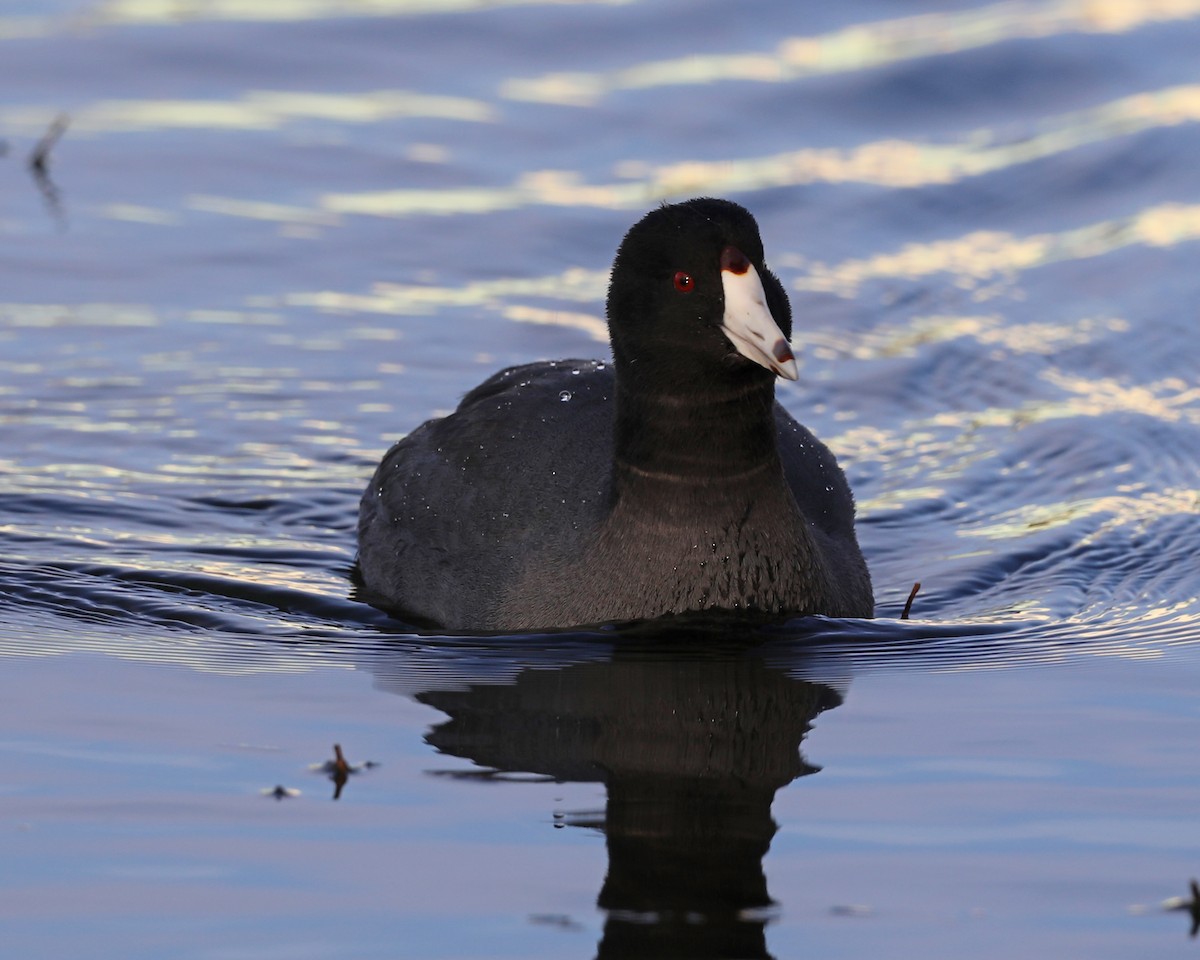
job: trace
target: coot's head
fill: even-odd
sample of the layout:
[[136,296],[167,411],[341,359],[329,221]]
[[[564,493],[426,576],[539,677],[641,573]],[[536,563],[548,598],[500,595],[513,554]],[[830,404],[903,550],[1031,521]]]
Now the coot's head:
[[614,357],[622,376],[655,382],[659,389],[679,390],[720,379],[756,379],[770,384],[776,375],[797,380],[797,366],[787,342],[791,332],[791,311],[781,283],[764,265],[762,244],[755,219],[742,207],[724,199],[700,198],[661,207],[651,212],[631,228],[619,247],[610,281],[607,308]]

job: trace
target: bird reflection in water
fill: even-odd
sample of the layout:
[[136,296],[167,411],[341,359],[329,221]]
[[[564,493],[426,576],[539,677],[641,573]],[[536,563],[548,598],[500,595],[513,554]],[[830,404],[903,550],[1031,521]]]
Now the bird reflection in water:
[[415,697],[450,716],[425,738],[440,752],[469,759],[493,771],[535,774],[561,781],[605,783],[607,809],[593,815],[567,815],[566,824],[599,828],[606,836],[609,865],[597,904],[608,913],[598,957],[768,957],[765,929],[773,908],[761,862],[778,827],[770,814],[774,795],[783,785],[820,769],[806,763],[798,751],[814,717],[842,701],[830,686],[792,678],[750,651],[726,649],[700,652],[690,647],[618,649],[608,661],[579,663],[557,669],[526,669],[509,685],[478,684],[464,690],[423,692]]

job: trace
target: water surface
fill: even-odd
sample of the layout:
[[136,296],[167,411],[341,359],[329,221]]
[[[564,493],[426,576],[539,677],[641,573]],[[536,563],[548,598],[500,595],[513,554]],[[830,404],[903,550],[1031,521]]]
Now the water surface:
[[[142,957],[845,956],[1184,956],[1190,918],[1157,910],[1200,871],[1197,680],[1200,603],[1198,274],[1200,111],[1200,3],[1088,2],[845,4],[325,2],[29,2],[0,12],[0,753],[0,850],[6,941],[21,954]],[[793,302],[801,381],[780,386],[781,401],[836,451],[855,489],[881,619],[871,623],[806,620],[749,639],[701,629],[658,644],[609,634],[493,639],[418,637],[352,598],[356,500],[384,448],[501,366],[541,358],[603,356],[606,271],[623,231],[655,203],[704,193],[748,205]],[[377,767],[350,776],[337,803],[319,765],[336,744]],[[57,117],[68,123],[39,178],[28,161]],[[910,622],[895,620],[914,580],[923,583]],[[279,802],[259,793],[279,784],[302,792]]]

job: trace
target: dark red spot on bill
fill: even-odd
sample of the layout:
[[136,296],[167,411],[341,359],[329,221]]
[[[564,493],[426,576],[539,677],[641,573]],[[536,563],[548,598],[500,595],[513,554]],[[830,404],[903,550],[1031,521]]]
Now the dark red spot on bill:
[[738,249],[732,246],[726,246],[722,251],[720,261],[722,271],[726,270],[739,275],[745,274],[750,269],[751,264],[747,257]]

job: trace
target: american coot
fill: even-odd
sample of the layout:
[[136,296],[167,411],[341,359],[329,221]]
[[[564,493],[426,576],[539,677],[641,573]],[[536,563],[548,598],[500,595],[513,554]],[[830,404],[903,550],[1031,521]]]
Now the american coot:
[[704,198],[661,207],[648,214],[625,235],[614,262],[606,305],[614,360],[540,362],[502,370],[467,394],[452,415],[425,423],[387,452],[361,500],[358,565],[365,599],[418,626],[474,631],[504,631],[575,626],[703,610],[734,610],[769,615],[873,616],[870,576],[855,537],[853,497],[832,453],[773,400],[775,376],[797,380],[797,366],[788,344],[792,316],[782,284],[766,269],[757,224],[745,209],[729,201]]

